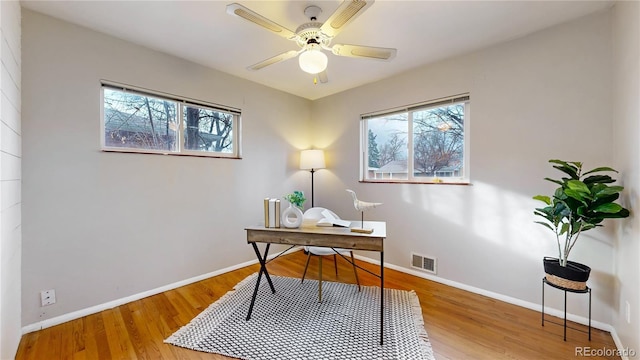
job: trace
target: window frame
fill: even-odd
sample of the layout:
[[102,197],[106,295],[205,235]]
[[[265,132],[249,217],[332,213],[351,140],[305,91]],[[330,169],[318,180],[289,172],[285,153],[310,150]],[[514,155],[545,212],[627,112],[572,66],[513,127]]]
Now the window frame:
[[[150,154],[173,155],[182,156],[239,159],[241,159],[241,110],[235,108],[160,92],[123,84],[102,80],[100,88],[100,143],[101,151],[112,152]],[[177,122],[176,139],[177,145],[175,150],[164,150],[148,149],[128,147],[120,147],[108,146],[106,143],[105,104],[105,88],[152,98],[174,102],[176,105],[176,118]],[[186,149],[185,144],[186,121],[184,111],[187,106],[229,114],[232,116],[232,152],[201,151]]]
[[[366,183],[437,184],[464,185],[470,185],[470,174],[469,170],[470,158],[470,149],[469,122],[471,110],[470,109],[470,93],[465,93],[401,107],[395,108],[363,114],[360,117],[360,152],[359,181]],[[463,130],[464,134],[463,145],[463,166],[461,176],[453,177],[423,177],[414,175],[414,148],[413,144],[415,135],[413,130],[414,114],[416,112],[457,104],[464,104],[464,117]],[[369,160],[368,156],[369,146],[369,131],[368,120],[375,119],[402,113],[407,113],[407,179],[401,179],[385,178],[377,179],[368,177]]]

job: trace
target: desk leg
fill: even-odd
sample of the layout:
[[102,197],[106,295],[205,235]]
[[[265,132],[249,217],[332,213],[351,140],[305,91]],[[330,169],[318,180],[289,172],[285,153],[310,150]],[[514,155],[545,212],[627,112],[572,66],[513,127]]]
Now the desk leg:
[[380,345],[383,345],[384,319],[384,259],[383,250],[380,253],[380,274],[381,284],[380,289],[381,287],[380,300]]
[[246,320],[250,320],[250,319],[257,295],[263,272],[266,278],[273,293],[275,293],[275,288],[271,280],[266,267],[266,260],[269,250],[271,243],[267,243],[264,255],[261,255],[258,248],[256,243],[251,243],[258,259],[260,264],[260,268],[252,298]]

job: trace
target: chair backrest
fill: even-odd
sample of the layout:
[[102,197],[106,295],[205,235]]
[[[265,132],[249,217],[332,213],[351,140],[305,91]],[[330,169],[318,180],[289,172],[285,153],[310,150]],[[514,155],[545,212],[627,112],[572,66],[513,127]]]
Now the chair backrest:
[[339,219],[339,217],[335,213],[330,210],[321,207],[314,207],[305,211],[303,217],[304,219],[319,220],[323,218],[322,212],[325,210],[328,210],[335,218]]
[[[344,249],[336,249],[336,252],[330,248],[318,247],[314,247],[304,246],[305,250],[308,251],[314,255],[324,256],[329,255],[333,255],[337,252],[345,255],[349,254],[350,250]],[[340,218],[332,211],[321,207],[314,207],[305,211],[303,217],[304,219],[315,220],[319,220],[323,218],[322,211],[327,210],[337,219]]]

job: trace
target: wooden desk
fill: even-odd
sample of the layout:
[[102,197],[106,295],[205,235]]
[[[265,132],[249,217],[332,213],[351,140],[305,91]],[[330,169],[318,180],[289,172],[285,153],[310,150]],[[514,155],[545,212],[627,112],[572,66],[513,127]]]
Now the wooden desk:
[[[247,241],[253,248],[260,264],[260,269],[246,320],[250,319],[263,273],[271,289],[272,293],[276,292],[266,267],[266,261],[271,244],[282,244],[294,246],[312,246],[358,250],[375,251],[380,253],[380,274],[375,276],[380,277],[380,344],[383,345],[384,297],[384,241],[386,237],[386,222],[379,222],[365,221],[362,227],[360,221],[352,221],[352,227],[373,228],[374,230],[371,234],[351,232],[349,228],[339,227],[315,227],[316,220],[311,221],[304,221],[301,227],[296,229],[282,228],[266,228],[262,226],[253,226],[245,228],[247,235]],[[256,243],[266,243],[264,254],[261,254]]]

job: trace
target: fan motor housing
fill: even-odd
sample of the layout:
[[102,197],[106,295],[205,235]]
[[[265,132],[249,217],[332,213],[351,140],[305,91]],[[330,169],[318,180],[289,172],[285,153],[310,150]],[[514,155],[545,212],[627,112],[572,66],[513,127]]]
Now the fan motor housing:
[[314,39],[322,46],[328,46],[331,40],[332,39],[320,32],[320,28],[323,24],[319,22],[309,22],[301,25],[296,29],[296,35],[298,35],[297,43],[301,48],[308,44],[310,39]]

